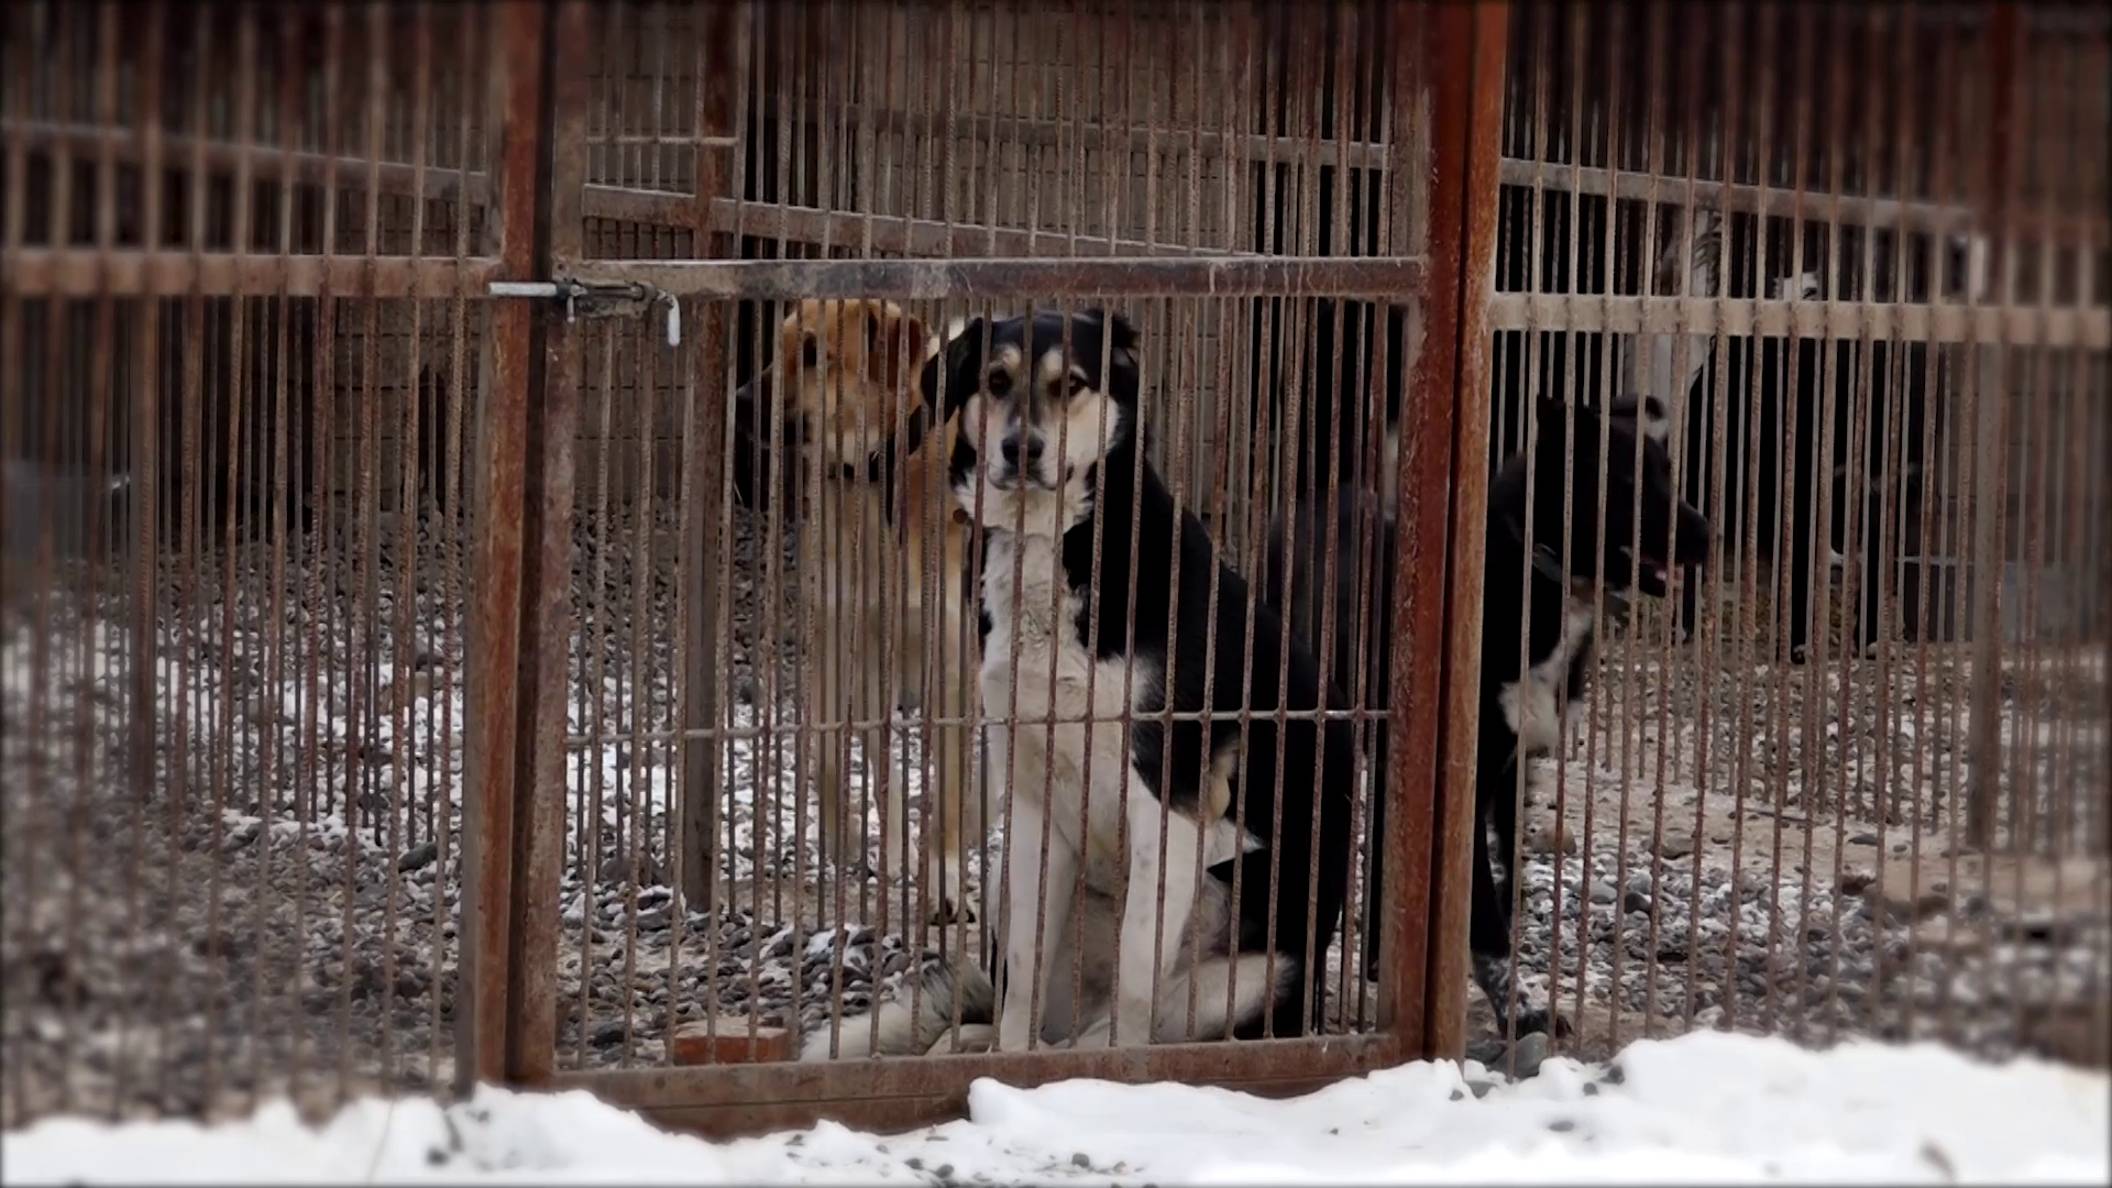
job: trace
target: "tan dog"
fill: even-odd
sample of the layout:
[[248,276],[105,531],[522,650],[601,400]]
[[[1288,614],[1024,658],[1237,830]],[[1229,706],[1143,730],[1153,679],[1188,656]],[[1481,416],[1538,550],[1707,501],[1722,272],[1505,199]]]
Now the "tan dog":
[[[946,492],[946,469],[954,435],[951,423],[932,427],[917,381],[923,364],[939,347],[920,321],[890,302],[805,300],[782,322],[774,365],[776,390],[789,395],[788,410],[807,452],[802,518],[803,596],[814,626],[806,706],[808,762],[819,790],[824,847],[841,864],[862,865],[865,852],[852,805],[844,805],[849,737],[860,738],[870,786],[882,789],[882,867],[900,873],[905,826],[903,783],[888,755],[883,723],[897,706],[916,707],[931,663],[932,715],[956,722],[937,731],[938,820],[924,829],[922,876],[935,922],[972,917],[961,890],[966,854],[982,840],[981,799],[969,789],[968,688],[979,665],[976,624],[963,616],[968,528]],[[896,483],[897,449],[907,451]],[[897,427],[906,429],[900,446],[893,445]]]

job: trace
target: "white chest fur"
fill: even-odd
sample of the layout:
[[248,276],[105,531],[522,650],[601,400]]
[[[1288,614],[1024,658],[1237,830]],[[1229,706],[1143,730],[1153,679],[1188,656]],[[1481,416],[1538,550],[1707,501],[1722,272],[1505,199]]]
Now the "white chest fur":
[[1561,741],[1561,700],[1565,696],[1570,665],[1590,637],[1594,623],[1591,603],[1573,598],[1565,604],[1561,634],[1552,653],[1530,666],[1522,677],[1499,688],[1499,704],[1509,726],[1517,736],[1520,755],[1532,755],[1553,751]]
[[[1095,659],[1079,634],[1080,600],[1064,578],[1055,538],[992,533],[982,578],[983,609],[991,624],[980,674],[980,694],[994,754],[1008,754],[1009,786],[1004,791],[1045,805],[1049,821],[1085,857],[1088,881],[1097,882],[1126,868],[1119,847],[1125,778],[1129,797],[1149,796],[1149,789],[1134,772],[1124,742],[1122,715],[1158,708],[1161,672],[1145,660]],[[1102,626],[1120,632],[1120,622]]]

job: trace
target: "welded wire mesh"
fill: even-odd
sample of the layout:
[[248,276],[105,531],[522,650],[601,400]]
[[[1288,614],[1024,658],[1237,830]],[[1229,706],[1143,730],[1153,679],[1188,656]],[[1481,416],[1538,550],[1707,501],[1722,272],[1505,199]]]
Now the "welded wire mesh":
[[482,162],[480,10],[32,5],[6,9],[0,105],[6,383],[0,439],[6,470],[0,769],[6,808],[6,1125],[52,1111],[216,1113],[283,1091],[319,1107],[356,1088],[444,1085],[450,1077],[461,762],[465,508],[461,497],[483,314],[461,296],[485,249],[467,178]]
[[1719,1025],[1822,1041],[1846,1035],[1937,1036],[1983,1049],[2103,1060],[2106,910],[2106,488],[2096,466],[2112,432],[2102,409],[2108,349],[2106,98],[2107,25],[2100,15],[2067,8],[1751,6],[1687,11],[1523,4],[1514,9],[1501,190],[1493,462],[1531,448],[1535,397],[1603,408],[1638,394],[1663,402],[1676,493],[1711,521],[1710,560],[1666,600],[1588,580],[1580,599],[1607,644],[1551,758],[1522,765],[1515,792],[1526,806],[1515,939],[1528,992],[1552,995],[1580,1030],[1570,1047],[1602,1052],[1633,1036]]

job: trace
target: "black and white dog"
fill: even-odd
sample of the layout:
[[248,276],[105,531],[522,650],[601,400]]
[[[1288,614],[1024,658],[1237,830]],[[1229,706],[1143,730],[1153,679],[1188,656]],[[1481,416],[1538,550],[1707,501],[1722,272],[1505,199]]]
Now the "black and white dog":
[[[1699,565],[1708,557],[1710,526],[1699,511],[1679,497],[1664,439],[1670,429],[1659,401],[1648,397],[1599,410],[1547,399],[1539,402],[1531,470],[1525,453],[1513,456],[1493,476],[1489,489],[1470,941],[1475,975],[1505,1032],[1512,984],[1511,919],[1519,763],[1557,748],[1567,705],[1584,697],[1592,659],[1595,583],[1611,606],[1636,593],[1659,599],[1667,594],[1671,568]],[[1295,630],[1317,641],[1321,598],[1336,599],[1334,672],[1346,675],[1363,663],[1372,704],[1387,704],[1390,622],[1375,614],[1366,656],[1354,656],[1351,630],[1364,577],[1354,562],[1355,550],[1344,546],[1332,574],[1325,568],[1320,531],[1324,510],[1301,511],[1293,559],[1282,520],[1273,526],[1264,593],[1276,599],[1289,576],[1288,619]],[[1378,519],[1371,606],[1388,606],[1394,561],[1392,516],[1369,498],[1342,501],[1336,539],[1354,541]],[[1367,935],[1377,937],[1381,882],[1374,862],[1366,907]],[[1548,1029],[1554,1022],[1543,1008],[1529,1007],[1516,1016],[1517,1034]],[[1373,731],[1374,771],[1385,771],[1385,730]],[[1375,797],[1372,837],[1383,836],[1385,796]],[[1376,946],[1366,953],[1367,976],[1375,971]]]
[[1304,1033],[1320,1013],[1320,964],[1346,896],[1356,741],[1347,718],[1290,717],[1338,706],[1321,686],[1315,660],[1218,554],[1204,529],[1141,456],[1138,334],[1123,317],[1092,310],[970,322],[923,374],[926,399],[961,419],[950,471],[953,494],[981,530],[982,697],[990,771],[1009,796],[1000,993],[972,966],[928,967],[916,1010],[899,998],[881,1007],[879,1019],[808,1037],[802,1059],[862,1051],[919,1052],[943,1040],[958,998],[966,1042],[988,1034],[994,1005],[998,1048],[1023,1051],[1033,1033],[1029,1002],[1039,1000],[1042,1041],[1081,1045]]

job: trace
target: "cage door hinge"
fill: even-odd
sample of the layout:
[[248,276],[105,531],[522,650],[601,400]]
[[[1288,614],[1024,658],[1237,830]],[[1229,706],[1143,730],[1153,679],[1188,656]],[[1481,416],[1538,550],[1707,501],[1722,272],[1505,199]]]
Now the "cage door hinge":
[[562,277],[552,282],[493,281],[488,284],[490,296],[554,300],[563,302],[567,323],[582,318],[639,317],[648,316],[656,306],[666,306],[666,341],[671,348],[681,343],[681,321],[679,301],[675,296],[647,283],[636,281],[609,281]]

